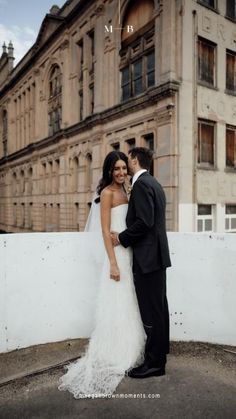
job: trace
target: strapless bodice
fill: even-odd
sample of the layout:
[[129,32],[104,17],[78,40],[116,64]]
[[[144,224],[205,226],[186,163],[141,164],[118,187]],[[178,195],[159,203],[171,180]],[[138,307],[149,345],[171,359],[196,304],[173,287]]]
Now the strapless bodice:
[[111,230],[114,231],[118,232],[118,233],[126,229],[126,216],[128,207],[128,203],[124,204],[122,204],[112,208],[111,211]]

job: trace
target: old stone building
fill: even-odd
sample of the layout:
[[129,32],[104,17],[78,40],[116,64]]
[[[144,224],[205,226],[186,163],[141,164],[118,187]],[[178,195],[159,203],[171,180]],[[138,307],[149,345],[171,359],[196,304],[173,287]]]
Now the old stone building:
[[19,63],[14,68],[13,45],[4,43],[0,66],[0,229],[7,232],[60,231],[82,231],[85,224],[93,194],[101,174],[101,168],[104,157],[111,149],[118,149],[127,152],[130,147],[144,145],[155,150],[153,173],[163,185],[167,199],[167,225],[169,230],[182,231],[236,231],[236,13],[235,2],[227,0],[190,1],[182,0],[69,0],[60,8],[54,5],[44,19],[35,43]]

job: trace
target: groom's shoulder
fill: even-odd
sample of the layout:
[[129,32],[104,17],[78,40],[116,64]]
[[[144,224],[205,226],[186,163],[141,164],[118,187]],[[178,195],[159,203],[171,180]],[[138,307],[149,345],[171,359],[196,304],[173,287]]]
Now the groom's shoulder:
[[152,183],[150,184],[157,182],[155,178],[148,172],[146,172],[138,178],[138,182],[139,181],[143,183],[149,184]]
[[144,184],[149,185],[156,188],[162,189],[162,186],[155,177],[148,172],[147,172],[142,176],[139,177],[141,178],[137,179],[141,181],[139,182],[146,183]]

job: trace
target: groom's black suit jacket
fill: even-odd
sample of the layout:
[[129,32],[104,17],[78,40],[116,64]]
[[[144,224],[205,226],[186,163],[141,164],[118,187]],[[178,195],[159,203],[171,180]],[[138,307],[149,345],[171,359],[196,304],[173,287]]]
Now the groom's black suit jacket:
[[119,234],[119,239],[124,248],[131,246],[133,250],[133,254],[143,273],[148,273],[153,271],[171,266],[165,222],[165,211],[166,203],[165,194],[162,187],[158,181],[147,172],[143,172],[138,178],[134,184],[131,194],[126,219],[127,229]]

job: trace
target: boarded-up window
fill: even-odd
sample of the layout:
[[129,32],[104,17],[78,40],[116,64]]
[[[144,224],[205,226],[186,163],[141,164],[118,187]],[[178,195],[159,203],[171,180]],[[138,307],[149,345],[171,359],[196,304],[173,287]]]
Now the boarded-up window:
[[208,121],[200,120],[198,122],[198,163],[202,165],[209,165],[213,166],[214,164],[214,132],[215,124],[216,123]]
[[198,80],[206,83],[213,86],[215,85],[215,54],[216,48],[215,44],[214,44],[207,40],[200,38],[198,40]]
[[236,128],[234,127],[226,127],[226,165],[227,167],[236,168]]
[[227,17],[229,17],[234,20],[236,20],[236,1],[234,0],[227,0],[226,9],[226,13]]
[[235,52],[227,51],[226,54],[226,89],[236,93],[236,54]]

